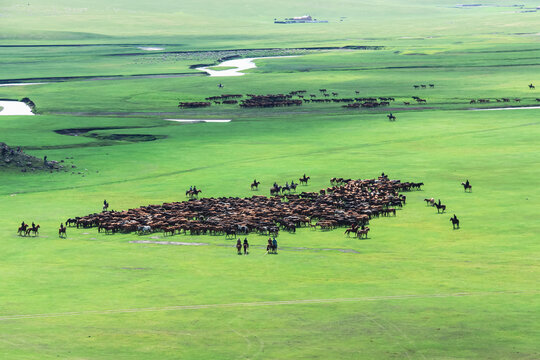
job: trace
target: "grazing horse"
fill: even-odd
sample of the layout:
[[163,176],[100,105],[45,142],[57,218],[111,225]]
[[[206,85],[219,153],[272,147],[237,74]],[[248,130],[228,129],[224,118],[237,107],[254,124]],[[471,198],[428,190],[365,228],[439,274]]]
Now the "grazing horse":
[[147,234],[152,232],[152,228],[149,226],[147,225],[137,226],[137,230],[140,236],[141,235]]
[[435,201],[434,198],[425,198],[424,200],[426,203],[426,205],[429,205],[434,206],[435,205]]
[[535,87],[532,83],[528,85],[530,87],[528,88],[532,90],[535,89]]
[[442,210],[441,214],[442,212],[443,214],[446,209],[446,205],[435,203],[434,202],[434,206],[437,208],[437,212],[439,213],[441,209]]
[[39,232],[40,225],[35,225],[30,228],[28,228],[25,232],[25,236],[27,236],[31,234],[29,233],[34,233],[34,236],[38,236]]
[[258,190],[258,186],[260,185],[260,181],[259,183],[255,178],[254,181],[251,185],[251,190]]
[[367,236],[370,229],[369,227],[364,227],[366,228],[361,228],[357,230],[357,237],[361,239],[364,235],[367,240]]
[[72,226],[77,224],[77,219],[75,218],[70,218],[66,220],[65,225],[66,226]]
[[63,223],[60,224],[59,233],[59,237],[61,238],[66,237],[66,229],[68,228],[64,227]]
[[462,182],[461,184],[464,188],[464,191],[466,192],[468,188],[470,193],[471,191],[472,193],[472,184],[471,186],[468,180],[466,182]]
[[302,178],[299,178],[300,184],[303,185],[307,185],[310,178],[308,175],[307,177],[305,173]]
[[454,213],[454,216],[450,218],[451,223],[452,221],[453,229],[456,230],[454,229],[459,229],[459,220]]
[[396,117],[391,113],[387,115],[388,119],[390,120],[388,121],[395,121],[396,119]]

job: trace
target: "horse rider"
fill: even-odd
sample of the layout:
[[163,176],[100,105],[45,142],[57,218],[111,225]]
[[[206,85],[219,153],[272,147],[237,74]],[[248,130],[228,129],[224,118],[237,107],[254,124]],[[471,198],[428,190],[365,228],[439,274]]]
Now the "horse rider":
[[21,223],[21,227],[23,228],[27,226],[27,225],[24,221]]
[[32,228],[35,228],[36,227],[34,222],[32,222]]
[[456,221],[458,220],[456,215],[454,214],[453,218],[455,222]]
[[242,245],[240,238],[239,240],[238,238],[236,246],[237,250],[237,252],[240,256],[241,255],[241,251]]
[[441,201],[442,200],[438,199],[438,205],[441,206]]
[[468,188],[470,185],[468,178],[465,183],[465,187]]
[[277,253],[277,241],[275,237],[274,236],[272,243],[273,247],[272,245],[274,253],[278,254]]
[[196,192],[197,192],[197,190],[196,186],[193,186],[193,191]]
[[192,191],[193,189],[193,187],[191,185],[189,191]]
[[244,255],[247,255],[248,254],[249,244],[247,238],[245,238],[243,243]]

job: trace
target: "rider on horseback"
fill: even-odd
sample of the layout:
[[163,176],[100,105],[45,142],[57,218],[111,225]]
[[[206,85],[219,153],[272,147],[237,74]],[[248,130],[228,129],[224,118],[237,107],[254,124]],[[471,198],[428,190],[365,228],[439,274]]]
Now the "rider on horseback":
[[247,255],[248,253],[249,248],[249,244],[247,238],[244,239],[243,247],[244,251],[244,255]]

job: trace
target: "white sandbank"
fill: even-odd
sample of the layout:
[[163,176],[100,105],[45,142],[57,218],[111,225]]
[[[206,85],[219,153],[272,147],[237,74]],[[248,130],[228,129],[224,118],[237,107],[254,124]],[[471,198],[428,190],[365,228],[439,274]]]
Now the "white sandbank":
[[32,111],[31,109],[26,103],[17,101],[0,101],[0,105],[3,109],[0,111],[0,115],[35,115]]
[[266,57],[248,58],[229,60],[223,62],[217,65],[209,67],[213,67],[219,66],[226,67],[236,67],[235,69],[221,70],[212,70],[208,67],[204,67],[196,68],[198,70],[203,71],[214,77],[244,76],[245,74],[241,72],[248,69],[256,68],[256,64],[252,60],[263,59],[268,59],[285,58],[298,57],[296,56],[275,56],[273,57]]
[[185,123],[226,123],[231,122],[231,119],[165,119],[163,120]]
[[146,51],[159,51],[164,50],[164,48],[158,47],[138,47],[138,49]]

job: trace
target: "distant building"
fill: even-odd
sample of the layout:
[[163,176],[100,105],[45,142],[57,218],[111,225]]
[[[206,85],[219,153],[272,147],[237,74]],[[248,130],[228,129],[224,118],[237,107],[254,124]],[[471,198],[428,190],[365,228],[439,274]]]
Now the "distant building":
[[274,19],[274,23],[279,24],[284,24],[305,23],[328,23],[328,21],[326,20],[320,20],[314,19],[309,15],[305,15],[303,16],[288,18],[283,19],[285,20],[280,20]]

